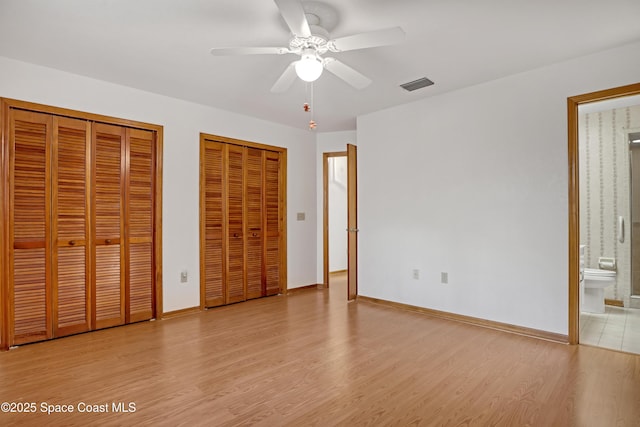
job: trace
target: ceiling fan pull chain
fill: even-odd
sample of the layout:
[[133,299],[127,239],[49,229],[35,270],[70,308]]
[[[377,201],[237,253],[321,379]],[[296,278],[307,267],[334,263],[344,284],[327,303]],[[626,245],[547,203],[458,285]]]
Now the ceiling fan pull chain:
[[309,122],[309,130],[314,130],[317,125],[314,120],[313,101],[313,82],[305,82],[305,96],[306,100],[303,105],[304,112],[311,112],[311,119]]
[[311,119],[309,123],[309,129],[311,130],[315,130],[317,126],[316,122],[314,120],[314,112],[313,103],[314,97],[313,86],[314,82],[309,82],[311,83],[306,83],[309,85],[310,89],[310,103],[311,115]]

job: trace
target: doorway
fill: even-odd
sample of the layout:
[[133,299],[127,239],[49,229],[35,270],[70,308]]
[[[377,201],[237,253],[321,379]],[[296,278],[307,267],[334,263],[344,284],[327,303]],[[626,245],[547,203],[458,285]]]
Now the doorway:
[[568,138],[569,194],[569,298],[569,343],[574,344],[580,343],[580,247],[581,243],[580,228],[580,183],[579,156],[579,118],[578,109],[580,105],[590,104],[595,102],[615,99],[640,94],[640,83],[622,87],[590,93],[568,98]]
[[357,150],[355,145],[347,144],[347,151],[323,153],[323,285],[330,288],[333,276],[337,284],[345,285],[348,300],[354,300],[357,295],[357,223]]
[[324,214],[326,239],[325,250],[327,254],[327,261],[328,281],[325,277],[325,282],[330,288],[336,283],[346,286],[347,262],[347,214],[347,153],[342,151],[337,153],[327,153],[325,166],[327,170],[326,181],[326,192],[324,196],[326,201]]

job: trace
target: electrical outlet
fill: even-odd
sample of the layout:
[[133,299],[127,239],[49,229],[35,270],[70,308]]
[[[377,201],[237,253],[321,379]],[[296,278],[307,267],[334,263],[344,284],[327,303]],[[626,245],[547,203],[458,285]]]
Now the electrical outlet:
[[188,281],[188,272],[187,270],[183,270],[180,274],[180,282],[183,283],[187,283]]
[[420,275],[419,269],[414,269],[413,272],[413,279],[418,280]]
[[297,215],[297,221],[305,221],[305,216],[306,218],[305,212],[298,212]]
[[441,272],[441,283],[446,284],[448,283],[448,273],[446,272]]

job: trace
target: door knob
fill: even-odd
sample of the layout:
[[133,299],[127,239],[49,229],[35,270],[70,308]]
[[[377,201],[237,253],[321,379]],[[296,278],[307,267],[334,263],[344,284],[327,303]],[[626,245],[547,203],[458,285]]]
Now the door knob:
[[71,240],[67,243],[71,246],[74,246],[76,244],[75,240]]
[[109,243],[110,245],[112,241],[111,240],[111,239],[106,239],[105,242],[105,244],[109,245]]

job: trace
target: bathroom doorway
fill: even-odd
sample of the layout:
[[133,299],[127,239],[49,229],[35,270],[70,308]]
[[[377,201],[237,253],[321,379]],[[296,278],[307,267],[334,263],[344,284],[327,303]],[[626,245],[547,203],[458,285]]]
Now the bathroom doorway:
[[331,287],[331,280],[336,279],[336,284],[346,284],[345,289],[348,300],[354,300],[357,296],[357,244],[358,236],[357,213],[357,147],[352,144],[347,144],[347,151],[343,152],[323,153],[323,282],[325,286]]
[[631,286],[630,307],[640,309],[640,125],[637,127],[631,127],[625,130],[624,135],[629,144],[630,160],[630,168],[631,220],[630,224],[631,250]]
[[341,283],[346,282],[342,276],[346,276],[347,272],[347,222],[347,152],[335,152],[333,153],[324,153],[324,167],[327,172],[323,173],[324,183],[324,248],[325,252],[324,267],[324,283],[331,287],[335,278]]
[[[640,310],[632,283],[633,267],[633,237],[634,221],[640,232],[640,198],[633,199],[633,176],[638,180],[637,190],[640,197],[640,143],[636,155],[638,166],[633,174],[633,155],[630,142],[636,127],[640,130],[640,84],[623,87],[569,98],[569,160],[570,180],[569,197],[570,201],[569,236],[569,285],[569,337],[571,343],[581,343],[632,352],[640,353]],[[640,233],[636,233],[636,241],[640,249]],[[634,274],[640,278],[640,263]],[[599,296],[594,307],[594,293]],[[640,251],[635,251],[636,257],[640,256]],[[610,278],[600,278],[601,273]]]

